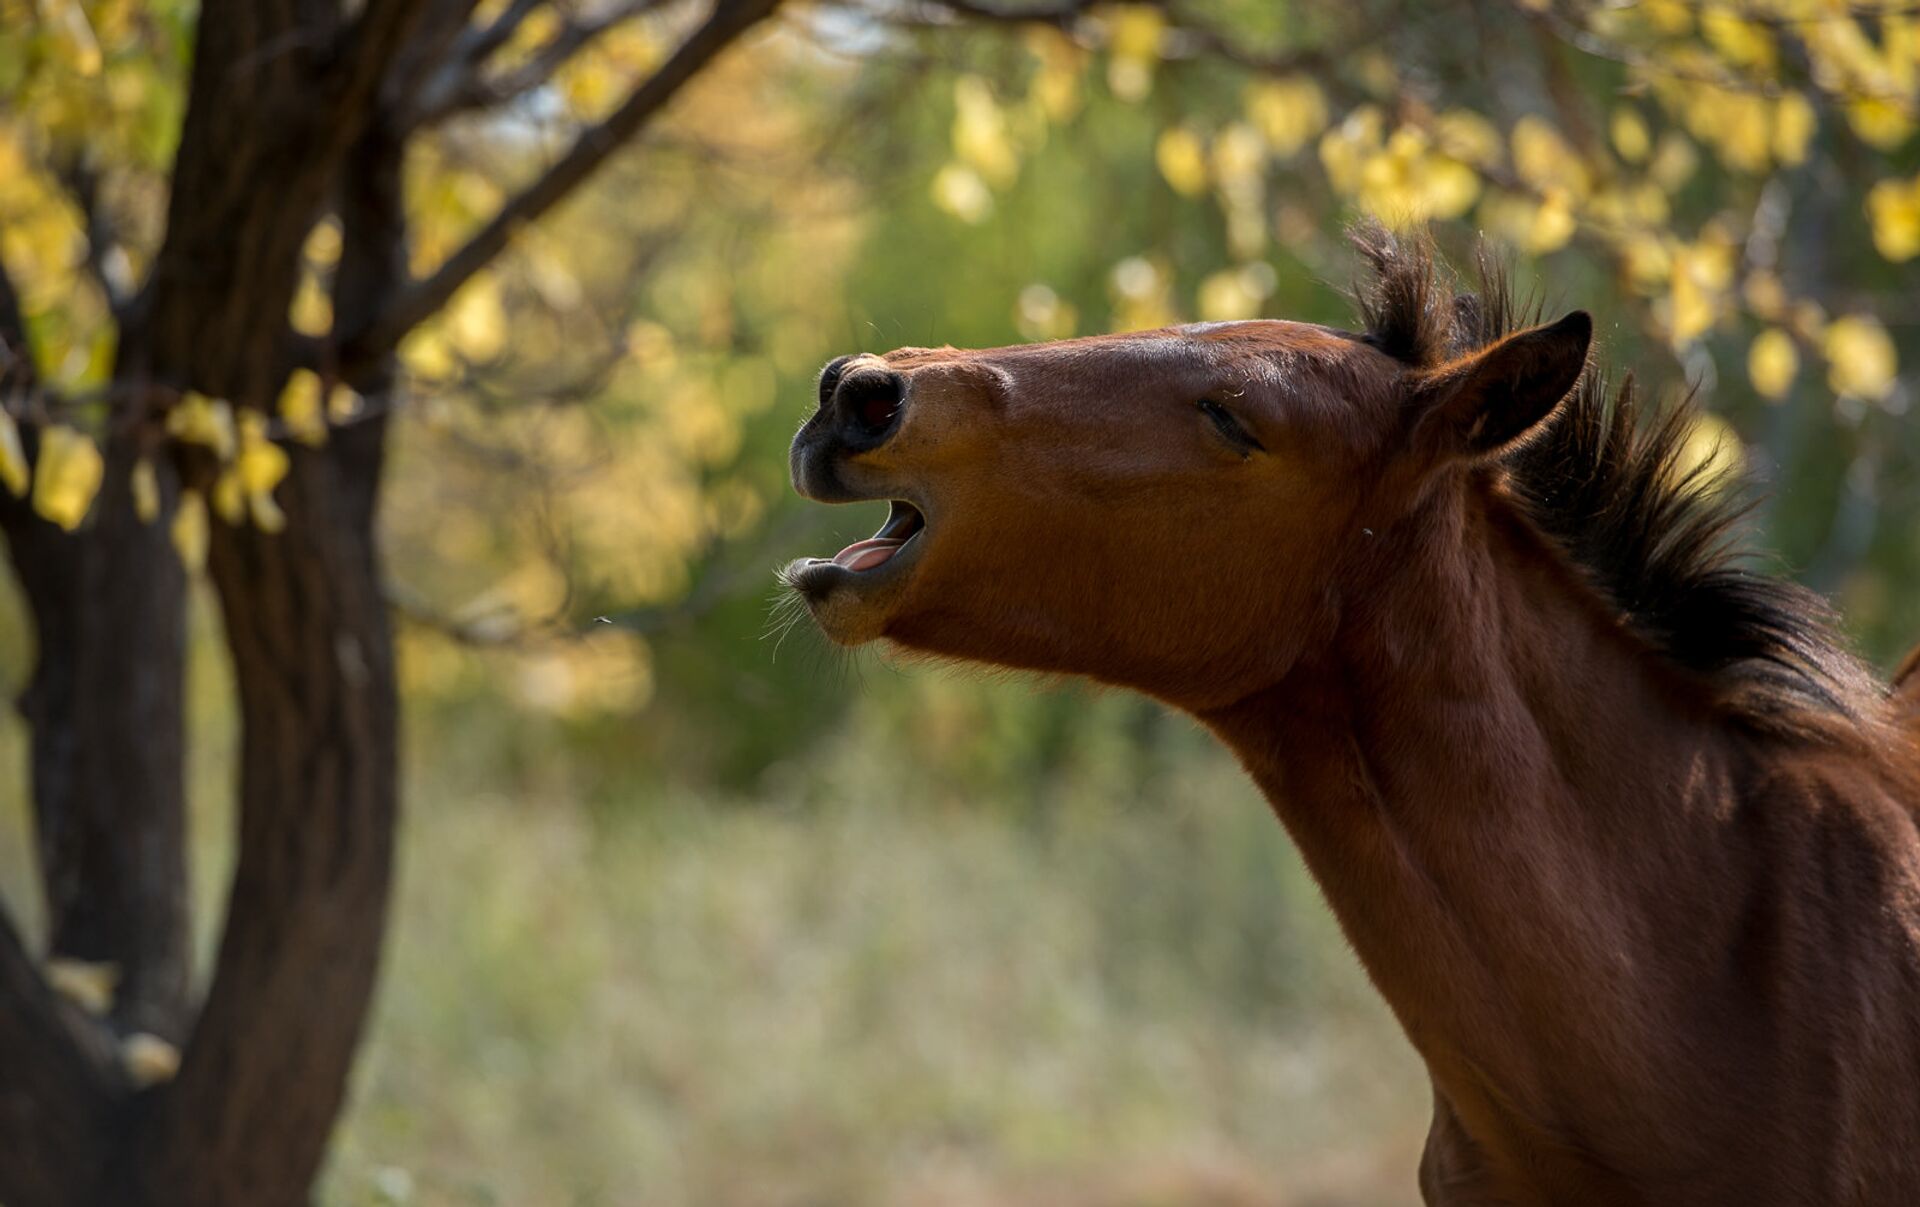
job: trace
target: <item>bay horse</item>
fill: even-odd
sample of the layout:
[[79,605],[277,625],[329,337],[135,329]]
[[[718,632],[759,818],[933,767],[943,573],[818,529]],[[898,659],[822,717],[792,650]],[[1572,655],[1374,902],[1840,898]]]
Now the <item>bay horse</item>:
[[1688,411],[1609,392],[1590,362],[1591,318],[1578,310],[1549,324],[1523,315],[1499,270],[1465,293],[1433,258],[1430,242],[1371,227],[1353,236],[1368,266],[1360,332],[1263,319],[987,350],[909,348],[833,360],[790,454],[794,486],[818,502],[894,501],[881,531],[827,559],[801,558],[782,573],[831,640],[1128,686],[1193,715],[1234,751],[1296,841],[1358,955],[1430,1071],[1434,1118],[1417,1177],[1428,1204],[1920,1205],[1920,660],[1911,655],[1891,688],[1847,652],[1821,599],[1754,571],[1734,546],[1740,496],[1687,457]]

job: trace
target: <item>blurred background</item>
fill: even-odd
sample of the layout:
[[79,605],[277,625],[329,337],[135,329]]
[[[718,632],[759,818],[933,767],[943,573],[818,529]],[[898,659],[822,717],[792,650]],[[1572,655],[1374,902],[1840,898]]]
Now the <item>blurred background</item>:
[[[1763,488],[1754,526],[1764,562],[1834,597],[1861,651],[1884,667],[1920,636],[1920,442],[1910,410],[1920,354],[1920,167],[1914,141],[1920,22],[1907,5],[1812,0],[1039,4],[789,3],[695,76],[633,142],[406,338],[380,530],[397,633],[405,757],[397,897],[373,1020],[318,1195],[325,1204],[1104,1204],[1409,1204],[1428,1105],[1424,1079],[1261,799],[1194,725],[1132,697],[843,654],[769,619],[775,566],[870,534],[883,509],[802,506],[787,488],[785,450],[828,357],[907,344],[980,346],[1262,314],[1347,325],[1345,224],[1360,214],[1424,223],[1463,265],[1482,233],[1547,307],[1592,309],[1611,359],[1661,395],[1698,389],[1702,455],[1741,462]],[[113,341],[100,281],[134,270],[161,223],[196,11],[171,0],[4,0],[0,28],[0,238],[48,379],[82,392],[107,375]],[[558,0],[480,8],[519,15],[493,61],[498,96],[445,113],[404,164],[413,267],[429,272],[577,133],[653,72],[703,12],[685,5]],[[232,858],[236,714],[218,607],[198,584],[189,618],[187,760],[199,968],[211,959]],[[22,723],[0,719],[0,890],[24,933],[38,933]],[[308,235],[293,327],[324,334],[342,231],[324,216]],[[0,589],[0,685],[17,694],[35,657],[24,603]],[[288,384],[285,437],[351,409],[309,372]],[[97,215],[53,166],[83,142],[118,240],[102,254]]]

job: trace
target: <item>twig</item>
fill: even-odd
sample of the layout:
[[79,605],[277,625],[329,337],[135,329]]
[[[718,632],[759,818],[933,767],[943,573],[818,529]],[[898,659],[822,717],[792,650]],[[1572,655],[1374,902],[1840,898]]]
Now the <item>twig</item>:
[[463,112],[506,104],[540,87],[580,51],[609,30],[658,8],[660,0],[640,0],[611,9],[593,19],[568,22],[519,66],[491,77],[485,75],[483,62],[475,62],[465,72],[437,74],[431,90],[423,93],[406,125],[413,126],[428,125]]
[[569,150],[531,185],[504,204],[497,215],[428,277],[402,289],[364,331],[349,334],[345,340],[347,363],[357,363],[386,353],[414,326],[441,308],[456,291],[506,247],[517,230],[553,208],[636,134],[703,66],[776,9],[780,0],[718,0],[712,14],[675,53],[608,118],[582,133]]

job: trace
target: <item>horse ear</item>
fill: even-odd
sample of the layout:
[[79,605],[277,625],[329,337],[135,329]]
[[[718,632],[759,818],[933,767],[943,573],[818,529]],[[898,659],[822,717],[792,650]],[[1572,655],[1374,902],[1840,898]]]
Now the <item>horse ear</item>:
[[1577,383],[1585,368],[1592,337],[1592,319],[1586,311],[1575,311],[1555,322],[1520,331],[1435,371],[1418,386],[1416,431],[1454,455],[1477,458],[1498,454],[1552,414]]

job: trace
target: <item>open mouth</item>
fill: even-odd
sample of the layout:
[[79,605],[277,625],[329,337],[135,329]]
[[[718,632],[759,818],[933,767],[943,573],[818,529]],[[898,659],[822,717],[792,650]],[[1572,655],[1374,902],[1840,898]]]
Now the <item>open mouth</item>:
[[888,519],[874,536],[847,546],[829,560],[847,571],[864,572],[875,569],[888,562],[925,528],[925,521],[918,509],[903,501],[891,501]]
[[881,570],[902,565],[917,539],[926,529],[924,514],[914,505],[902,500],[893,500],[886,520],[873,536],[850,544],[832,557],[802,559],[788,568],[785,576],[790,584],[809,596],[820,595],[838,583],[851,584],[870,577],[882,577]]

